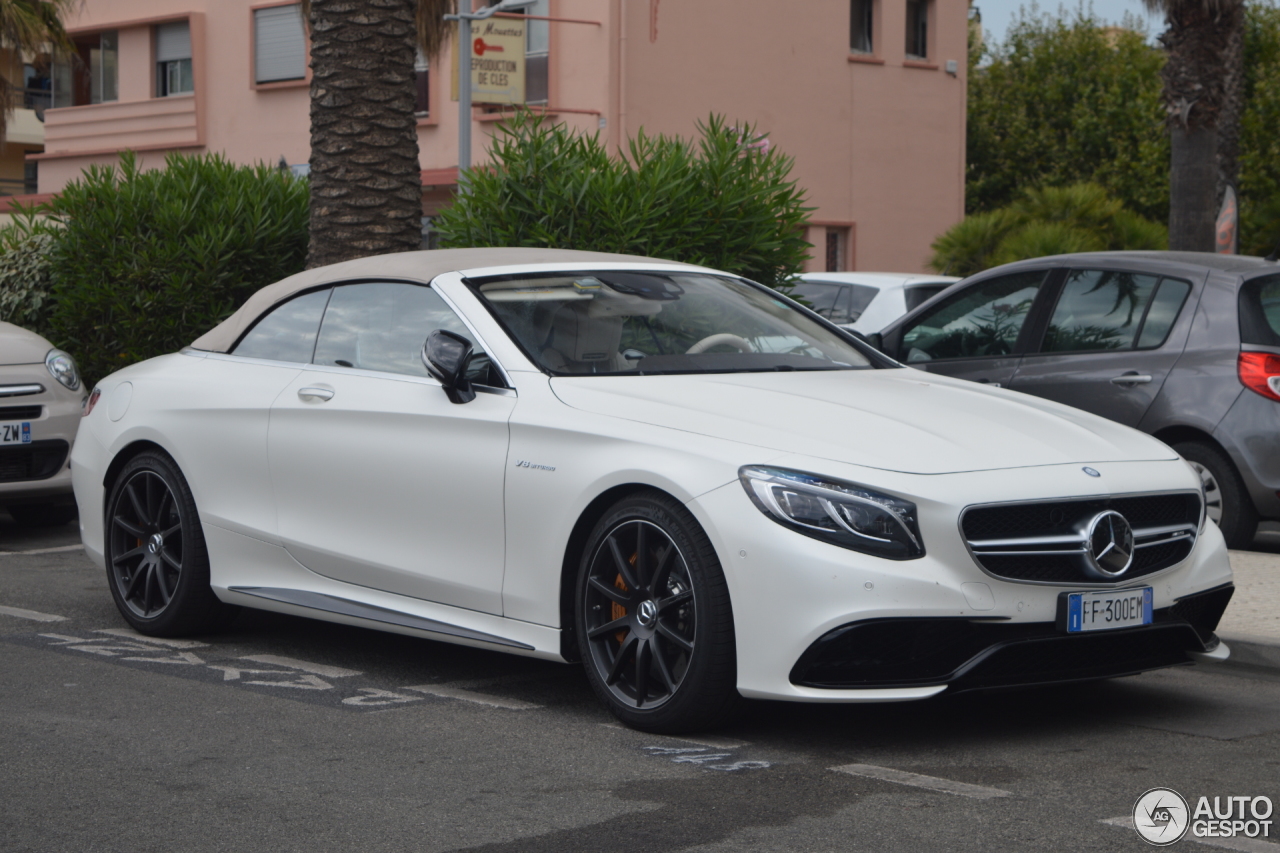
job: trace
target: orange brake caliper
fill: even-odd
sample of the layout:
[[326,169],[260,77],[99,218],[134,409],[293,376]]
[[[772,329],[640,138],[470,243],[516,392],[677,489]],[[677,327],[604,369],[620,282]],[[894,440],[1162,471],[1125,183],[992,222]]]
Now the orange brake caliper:
[[[611,602],[611,616],[612,620],[617,620],[622,618],[627,615],[627,609],[617,602]],[[614,583],[615,587],[624,592],[628,592],[628,588],[620,572],[616,578]],[[628,632],[627,630],[621,630],[614,635],[619,644],[624,642]],[[628,562],[633,567],[635,566],[638,558],[638,553],[632,555]]]

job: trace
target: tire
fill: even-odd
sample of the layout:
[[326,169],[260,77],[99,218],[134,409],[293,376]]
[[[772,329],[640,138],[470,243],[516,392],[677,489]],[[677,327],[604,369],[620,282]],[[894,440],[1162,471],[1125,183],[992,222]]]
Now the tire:
[[51,527],[64,525],[78,516],[75,504],[37,503],[33,504],[10,505],[6,507],[7,511],[20,526],[30,528]]
[[726,722],[738,703],[733,617],[726,582],[715,552],[701,527],[680,503],[660,492],[643,492],[616,503],[596,525],[586,545],[577,577],[575,619],[579,648],[590,683],[602,702],[626,725],[651,733],[677,733],[714,728]]
[[196,507],[187,483],[173,460],[163,453],[147,451],[128,461],[111,487],[105,518],[105,554],[108,584],[118,609],[132,628],[146,635],[173,637],[210,632],[225,625],[239,609],[220,602],[210,587],[209,560]]
[[1259,518],[1250,496],[1234,466],[1223,452],[1216,447],[1205,442],[1191,441],[1174,445],[1173,449],[1193,466],[1200,475],[1206,494],[1206,510],[1210,518],[1217,523],[1229,549],[1245,549],[1250,547],[1256,535]]

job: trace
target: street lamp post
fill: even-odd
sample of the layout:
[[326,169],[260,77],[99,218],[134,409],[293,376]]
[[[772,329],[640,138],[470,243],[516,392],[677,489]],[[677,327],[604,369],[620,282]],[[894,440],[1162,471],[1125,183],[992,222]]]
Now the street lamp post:
[[[458,55],[459,149],[458,153],[459,193],[465,193],[467,189],[467,180],[464,173],[471,168],[471,76],[470,59],[472,51],[471,40],[471,23],[475,20],[484,20],[501,11],[526,5],[530,0],[502,0],[497,4],[485,7],[477,11],[445,15],[443,19],[459,21]],[[470,5],[469,0],[463,0],[463,4]]]

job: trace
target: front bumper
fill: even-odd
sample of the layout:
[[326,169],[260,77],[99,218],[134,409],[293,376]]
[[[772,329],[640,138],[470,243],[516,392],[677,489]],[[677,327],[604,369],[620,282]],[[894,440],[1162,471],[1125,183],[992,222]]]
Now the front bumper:
[[[959,530],[959,516],[967,505],[1187,490],[1199,485],[1181,460],[1095,464],[1103,479],[1083,475],[1079,464],[926,476],[860,469],[826,460],[793,457],[769,460],[771,465],[821,474],[903,496],[917,504],[925,557],[903,561],[884,560],[817,541],[776,524],[757,510],[737,481],[702,495],[687,504],[711,538],[724,569],[733,609],[740,694],[750,698],[811,702],[872,702],[922,698],[956,690],[1118,675],[1186,662],[1215,649],[1215,638],[1196,634],[1197,622],[1179,626],[1162,620],[1180,600],[1232,583],[1228,554],[1217,526],[1207,523],[1187,558],[1169,567],[1110,587],[1149,586],[1162,621],[1147,632],[1133,629],[1067,638],[1082,643],[1062,644],[1055,628],[1060,594],[1098,588],[1088,583],[1021,582],[992,576],[976,563]],[[824,637],[854,624],[923,619],[979,627],[976,631],[1005,631],[936,663],[933,669],[891,671],[842,679],[792,676],[805,655]],[[1072,662],[1079,650],[1117,659],[1126,643],[1149,644],[1155,651],[1135,651],[1127,664],[1086,671]],[[1063,658],[1052,677],[1038,676],[1034,669],[1056,655]]]
[[0,423],[30,423],[32,441],[27,444],[0,445],[0,506],[40,501],[72,501],[72,481],[69,463],[70,452],[78,426],[84,390],[71,391],[53,379],[42,364],[0,366],[0,386],[39,385],[45,389],[40,393],[0,397]]
[[1180,599],[1173,605],[1156,611],[1150,626],[1082,634],[1064,634],[1055,623],[1016,623],[939,618],[903,618],[855,622],[830,631],[809,647],[793,668],[789,677],[792,684],[822,689],[869,689],[947,685],[949,692],[1054,683],[1120,676],[1194,662],[1189,654],[1212,652],[1220,645],[1214,631],[1235,589],[1230,584]]

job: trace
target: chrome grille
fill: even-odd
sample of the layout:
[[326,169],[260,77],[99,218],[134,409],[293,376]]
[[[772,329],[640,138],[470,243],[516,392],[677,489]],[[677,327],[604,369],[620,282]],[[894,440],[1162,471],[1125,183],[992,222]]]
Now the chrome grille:
[[1171,567],[1186,558],[1194,545],[1201,518],[1201,497],[1195,491],[979,506],[966,508],[961,517],[961,530],[971,554],[988,573],[1004,579],[1033,583],[1068,584],[1097,584],[1110,582],[1096,577],[1086,571],[1086,529],[1091,519],[1108,509],[1122,514],[1133,529],[1134,555],[1128,570],[1111,582],[1121,583]]

